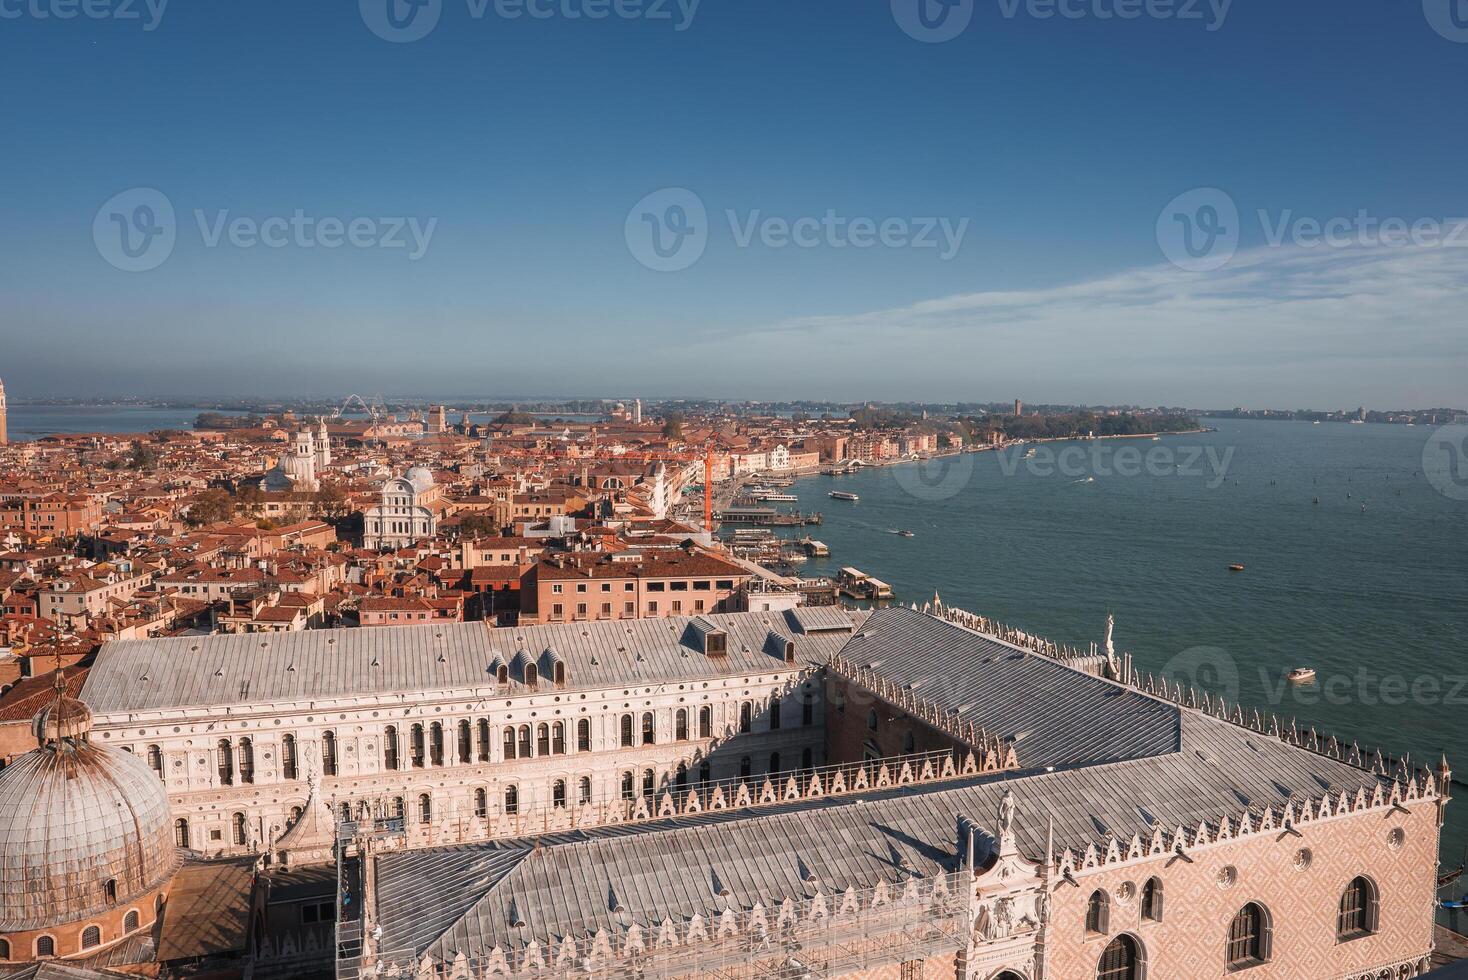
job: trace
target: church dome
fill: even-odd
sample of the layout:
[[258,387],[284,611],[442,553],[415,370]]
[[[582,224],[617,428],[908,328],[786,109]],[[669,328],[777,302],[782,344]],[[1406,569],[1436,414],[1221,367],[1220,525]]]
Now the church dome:
[[421,493],[432,487],[435,482],[432,471],[425,467],[415,466],[406,471],[404,477],[414,488],[416,493]]
[[21,932],[75,922],[125,904],[164,884],[177,866],[168,797],[161,781],[142,759],[123,751],[93,745],[90,741],[91,712],[84,703],[61,694],[36,715],[32,726],[40,745],[0,772],[0,932]]

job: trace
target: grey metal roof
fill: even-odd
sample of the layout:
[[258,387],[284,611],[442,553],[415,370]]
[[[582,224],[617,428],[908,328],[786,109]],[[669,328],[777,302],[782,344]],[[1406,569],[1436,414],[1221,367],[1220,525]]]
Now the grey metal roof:
[[[715,624],[729,633],[727,656],[710,658],[693,642],[692,617],[546,625],[493,629],[482,623],[466,623],[114,641],[103,645],[80,696],[97,715],[224,705],[269,705],[277,702],[409,692],[494,689],[496,659],[509,664],[517,658],[548,665],[554,656],[566,662],[569,689],[595,688],[786,669],[782,649],[776,654],[767,642],[771,631],[788,632],[796,644],[796,664],[824,663],[849,637],[849,633],[794,633],[781,613],[708,614],[697,619]],[[524,693],[518,670],[511,670],[515,692]]]
[[1186,827],[1236,812],[1372,785],[1377,776],[1190,709],[1182,709],[911,610],[891,609],[871,614],[843,654],[858,663],[878,661],[882,674],[916,685],[916,692],[1005,734],[1025,733],[1017,745],[1024,771],[748,810],[734,810],[487,845],[396,853],[379,858],[378,880],[395,914],[382,916],[384,953],[391,958],[405,950],[445,957],[623,927],[635,921],[644,927],[764,904],[813,895],[817,882],[826,894],[955,870],[955,815],[964,814],[987,826],[1005,789],[1012,789],[1021,808],[1016,830],[1019,847],[1034,860],[1042,860],[1051,819],[1057,847]]
[[1136,758],[1176,751],[1179,745],[1179,709],[1133,689],[1107,682],[1044,656],[1033,654],[932,616],[900,606],[872,612],[840,654],[859,666],[872,665],[883,677],[989,731],[1012,739],[1023,767],[1060,766]]

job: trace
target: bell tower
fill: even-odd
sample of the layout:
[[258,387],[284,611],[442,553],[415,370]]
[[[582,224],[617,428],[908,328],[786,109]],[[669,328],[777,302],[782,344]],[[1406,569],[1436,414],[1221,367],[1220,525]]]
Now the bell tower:
[[3,380],[0,380],[0,446],[8,445],[7,413]]

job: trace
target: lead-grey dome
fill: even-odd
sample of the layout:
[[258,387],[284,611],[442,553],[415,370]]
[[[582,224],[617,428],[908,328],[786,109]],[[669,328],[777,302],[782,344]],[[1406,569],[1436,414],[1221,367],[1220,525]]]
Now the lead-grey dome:
[[422,466],[414,466],[405,473],[404,477],[414,488],[417,493],[423,493],[434,485],[435,480],[431,470]]
[[90,741],[90,714],[81,702],[61,695],[36,717],[35,730],[41,745],[0,772],[0,933],[41,929],[76,921],[125,904],[164,883],[177,867],[168,797],[161,781],[144,761],[127,752],[93,745]]

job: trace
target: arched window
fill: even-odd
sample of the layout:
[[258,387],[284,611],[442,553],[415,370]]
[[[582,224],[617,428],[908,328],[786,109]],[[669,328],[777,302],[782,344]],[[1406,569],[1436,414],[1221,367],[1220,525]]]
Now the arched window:
[[110,903],[115,903],[117,899],[117,883],[115,878],[109,878],[104,885],[104,893],[106,901]]
[[529,725],[521,725],[518,729],[518,755],[522,758],[528,758],[532,757],[532,735]]
[[1161,921],[1163,917],[1163,904],[1164,898],[1163,885],[1159,878],[1153,877],[1146,882],[1143,888],[1141,898],[1141,915],[1143,919],[1153,921]]
[[504,798],[504,810],[506,814],[513,815],[518,814],[518,788],[512,784],[505,789]]
[[137,930],[140,925],[140,917],[137,910],[131,910],[124,916],[123,928],[125,933],[130,933]]
[[220,785],[233,785],[234,768],[232,747],[228,739],[220,739],[217,743],[217,757],[218,779]]
[[322,760],[323,774],[329,776],[337,776],[337,747],[334,732],[328,731],[323,734],[323,751]]
[[688,739],[688,721],[687,710],[683,708],[679,708],[675,713],[675,740],[680,741],[684,741]]
[[283,739],[282,746],[282,775],[285,780],[296,780],[298,777],[297,750],[295,737],[290,734],[286,734]]
[[430,727],[430,761],[433,766],[443,766],[445,761],[445,740],[443,726],[438,722],[433,722]]
[[782,720],[782,708],[781,699],[777,696],[772,698],[770,705],[770,730],[777,730],[781,728]]
[[383,751],[384,755],[384,769],[389,770],[397,770],[399,766],[398,745],[398,732],[395,726],[387,726],[384,733]]
[[708,705],[700,706],[699,713],[699,738],[704,739],[712,738],[712,708]]
[[551,754],[551,747],[550,732],[548,724],[542,722],[537,727],[537,737],[536,748],[538,756],[547,756]]
[[527,663],[524,668],[524,681],[527,687],[534,689],[538,686],[538,669],[535,664]]
[[509,682],[509,674],[507,665],[499,664],[496,670],[496,680],[498,685],[503,686],[507,686]]
[[512,760],[516,758],[516,753],[515,732],[513,727],[505,727],[503,735],[503,752],[505,760]]
[[868,711],[867,725],[870,731],[876,731],[878,727],[878,714],[877,709],[873,708]]
[[487,816],[487,792],[482,788],[477,788],[474,794],[474,812],[476,817],[483,818]]
[[564,808],[566,805],[566,785],[565,780],[561,779],[554,780],[552,797],[553,807],[558,808]]
[[298,820],[303,812],[302,806],[293,806],[290,811],[289,824],[292,825]]
[[1271,930],[1268,914],[1261,904],[1250,902],[1237,912],[1231,923],[1227,948],[1227,963],[1230,970],[1242,969],[1267,962],[1270,956]]
[[749,733],[752,729],[752,706],[750,702],[742,702],[740,706],[739,717],[739,733]]
[[656,788],[656,775],[653,769],[648,769],[644,771],[642,785],[642,792],[645,797],[652,797]]
[[252,738],[244,737],[240,739],[239,754],[239,768],[240,776],[242,784],[252,784],[254,771],[254,756]]
[[1143,961],[1141,946],[1132,936],[1124,934],[1115,938],[1104,950],[1099,962],[1096,976],[1098,980],[1142,980],[1142,969]]
[[480,719],[477,724],[478,744],[478,759],[481,763],[490,761],[491,753],[491,732],[489,723],[487,719]]
[[412,768],[423,768],[426,760],[426,746],[424,730],[422,724],[412,724],[410,731],[410,756]]
[[629,714],[624,714],[620,720],[620,743],[621,747],[630,747],[634,744],[633,737],[634,726],[633,723],[633,716]]
[[429,824],[432,820],[432,805],[430,796],[427,794],[420,794],[418,802],[419,808],[419,820],[420,824]]
[[187,848],[191,846],[188,820],[184,818],[178,818],[175,822],[175,840],[176,846],[183,848]]
[[579,803],[584,804],[590,803],[592,792],[592,782],[590,777],[582,776],[579,782]]
[[630,800],[634,798],[635,794],[635,776],[631,771],[622,773],[621,782],[621,795],[624,800]]
[[559,755],[566,753],[565,723],[559,721],[552,724],[552,753]]
[[238,846],[242,846],[246,843],[247,831],[245,814],[242,812],[235,812],[232,818],[232,835],[234,844]]
[[1109,898],[1104,890],[1098,889],[1093,891],[1087,901],[1085,927],[1087,933],[1096,934],[1105,934],[1109,932]]
[[779,752],[773,752],[769,758],[769,773],[777,773],[781,772],[781,757]]
[[1378,904],[1377,889],[1369,879],[1359,875],[1349,883],[1341,898],[1338,917],[1337,942],[1343,942],[1371,935],[1377,931]]
[[467,720],[460,720],[457,725],[458,739],[458,763],[467,764],[471,762],[473,754],[472,743],[472,732],[470,724]]
[[553,681],[559,687],[564,687],[566,683],[566,672],[565,663],[558,661],[554,664],[553,671]]
[[653,712],[646,712],[642,715],[641,728],[641,741],[643,745],[648,745],[655,744],[655,722]]
[[8,941],[4,939],[0,939],[0,960],[4,960],[7,961],[11,959],[10,946]]
[[163,758],[160,746],[155,744],[150,744],[147,748],[147,759],[149,767],[158,775],[160,779],[164,779],[164,771]]
[[589,719],[582,719],[577,721],[577,752],[585,752],[591,750],[591,728]]
[[54,938],[48,935],[44,935],[37,938],[35,945],[37,958],[52,957],[55,955],[55,943]]

